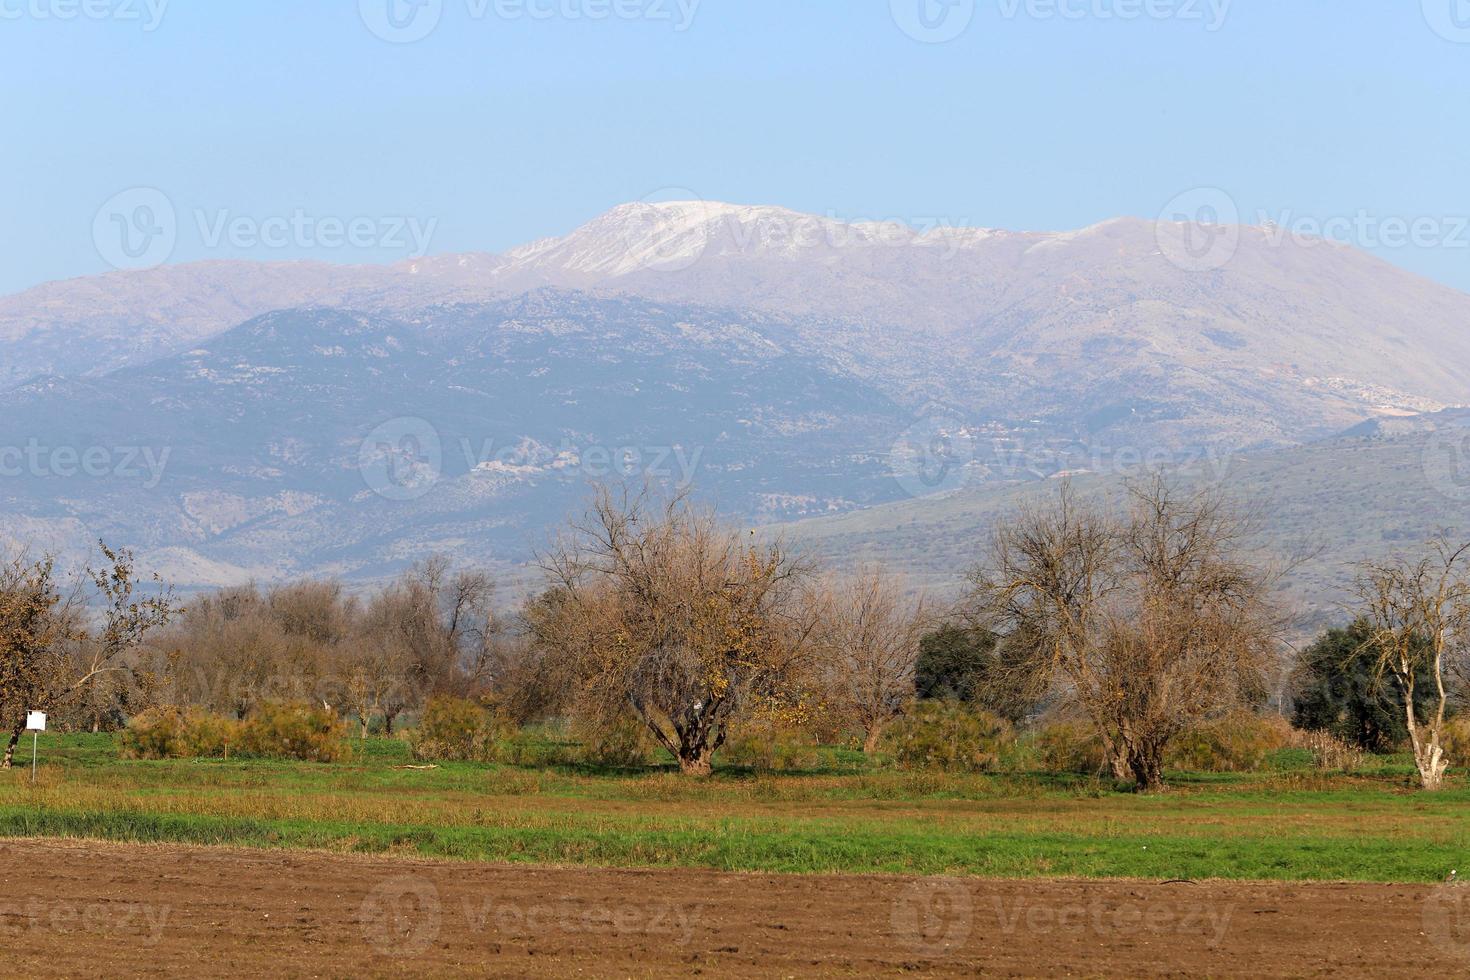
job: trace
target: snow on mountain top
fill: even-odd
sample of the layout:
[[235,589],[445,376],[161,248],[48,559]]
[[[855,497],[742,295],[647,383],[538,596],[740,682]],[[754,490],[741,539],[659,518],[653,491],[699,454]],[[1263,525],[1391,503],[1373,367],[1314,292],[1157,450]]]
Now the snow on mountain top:
[[594,276],[617,276],[648,270],[676,271],[692,264],[705,254],[744,254],[791,258],[816,251],[835,252],[852,248],[942,245],[963,248],[976,247],[999,233],[989,229],[950,226],[942,222],[921,222],[921,228],[900,220],[844,220],[836,217],[807,214],[776,206],[751,206],[709,201],[638,202],[620,205],[562,237],[543,239],[506,253],[507,260],[520,266],[552,264],[562,269]]

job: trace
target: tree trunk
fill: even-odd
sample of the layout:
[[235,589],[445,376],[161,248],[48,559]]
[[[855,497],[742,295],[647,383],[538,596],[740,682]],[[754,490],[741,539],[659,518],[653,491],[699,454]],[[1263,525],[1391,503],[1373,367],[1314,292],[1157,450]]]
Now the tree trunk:
[[1094,717],[1094,723],[1103,745],[1105,759],[1111,770],[1114,778],[1118,780],[1125,780],[1133,778],[1133,774],[1129,764],[1127,754],[1116,739],[1109,734],[1105,726],[1097,722]]
[[1162,767],[1161,750],[1151,746],[1130,747],[1128,758],[1128,765],[1137,787],[1141,792],[1153,792],[1162,791],[1165,787]]
[[1422,788],[1428,791],[1436,791],[1441,788],[1444,775],[1448,767],[1448,762],[1443,753],[1442,747],[1432,742],[1416,761],[1420,773]]
[[712,775],[712,767],[711,752],[700,752],[690,756],[681,756],[679,760],[681,773],[685,775],[705,777]]
[[[1414,675],[1407,674],[1400,677],[1400,685],[1404,691],[1406,721],[1416,765],[1421,781],[1421,787],[1427,791],[1438,791],[1441,787],[1448,764],[1440,740],[1440,728],[1436,725],[1420,725],[1417,720],[1413,692]],[[1443,718],[1445,699],[1441,692],[1437,718]]]
[[867,732],[863,748],[863,752],[867,755],[873,755],[877,750],[885,727],[880,724],[877,724],[870,727]]
[[0,762],[0,770],[9,770],[12,768],[14,752],[24,730],[24,723],[13,729],[3,757],[3,762]]

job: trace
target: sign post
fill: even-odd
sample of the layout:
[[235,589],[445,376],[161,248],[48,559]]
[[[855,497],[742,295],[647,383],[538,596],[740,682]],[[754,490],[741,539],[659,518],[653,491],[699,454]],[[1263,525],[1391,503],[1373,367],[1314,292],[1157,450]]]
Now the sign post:
[[27,729],[33,733],[33,761],[31,783],[34,784],[37,770],[37,745],[39,732],[46,730],[47,715],[43,712],[32,711],[27,714]]

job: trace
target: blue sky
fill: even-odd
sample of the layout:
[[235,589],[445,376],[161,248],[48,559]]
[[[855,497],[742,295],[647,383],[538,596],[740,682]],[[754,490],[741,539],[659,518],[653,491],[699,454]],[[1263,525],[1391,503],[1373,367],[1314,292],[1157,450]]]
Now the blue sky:
[[[0,292],[110,268],[93,232],[104,204],[135,187],[160,191],[177,215],[168,261],[234,257],[392,261],[417,249],[412,235],[391,233],[398,220],[429,228],[428,251],[498,250],[569,229],[612,206],[679,186],[708,199],[779,205],[842,218],[949,222],[1021,229],[1067,229],[1125,213],[1152,218],[1176,195],[1196,187],[1222,188],[1247,223],[1336,220],[1353,240],[1404,266],[1470,291],[1470,0],[701,0],[423,0],[425,9],[399,8],[409,34],[432,27],[422,39],[395,44],[381,0],[0,0],[0,80],[4,80]],[[322,219],[361,223],[355,244],[314,230]],[[1400,244],[1395,221],[1418,224],[1417,243]],[[294,217],[307,231],[262,235]]]

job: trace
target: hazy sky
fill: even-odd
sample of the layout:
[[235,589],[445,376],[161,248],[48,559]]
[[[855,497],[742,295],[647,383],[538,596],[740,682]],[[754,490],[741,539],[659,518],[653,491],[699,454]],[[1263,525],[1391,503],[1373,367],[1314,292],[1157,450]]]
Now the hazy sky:
[[[238,257],[382,261],[428,251],[498,250],[570,228],[618,203],[681,188],[707,199],[774,204],[845,219],[897,219],[1029,229],[1077,228],[1120,213],[1155,218],[1176,195],[1197,187],[1221,188],[1244,222],[1334,222],[1335,235],[1467,291],[1470,280],[1470,0],[702,0],[0,0],[0,174],[7,192],[0,199],[0,293],[137,261]],[[172,224],[158,251],[120,258],[107,236],[160,230],[172,210]]]

